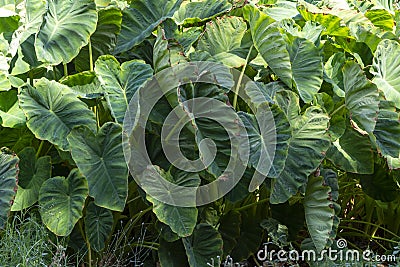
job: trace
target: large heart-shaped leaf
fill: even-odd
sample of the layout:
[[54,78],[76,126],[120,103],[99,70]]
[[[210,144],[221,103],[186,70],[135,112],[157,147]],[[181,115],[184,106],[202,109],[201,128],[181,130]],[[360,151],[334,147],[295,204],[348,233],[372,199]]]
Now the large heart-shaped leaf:
[[314,43],[306,39],[288,35],[286,36],[281,33],[280,24],[276,22],[270,17],[256,9],[246,5],[245,12],[245,17],[250,23],[250,28],[254,43],[254,45],[269,66],[290,89],[295,86],[304,102],[308,103],[312,101],[313,95],[317,93],[321,87],[323,75],[323,64],[319,49],[315,47]]
[[395,103],[388,101],[380,100],[378,119],[373,133],[376,138],[376,141],[380,151],[384,156],[390,156],[396,158],[400,158],[400,116],[395,107]]
[[82,213],[85,201],[88,195],[88,186],[87,181],[83,175],[77,169],[73,169],[67,178],[61,177],[54,177],[49,179],[44,182],[40,190],[39,195],[40,212],[43,223],[55,234],[61,236],[66,236],[70,234],[78,220],[83,216]]
[[20,159],[20,163],[19,165],[20,169],[18,186],[18,190],[12,207],[12,211],[17,211],[28,208],[34,204],[38,201],[39,191],[44,181],[45,181],[51,177],[51,158],[48,156],[42,157],[37,159],[35,149],[31,147],[27,147],[22,151],[18,154]]
[[380,42],[375,53],[371,72],[375,75],[372,81],[376,84],[379,89],[383,91],[387,100],[394,102],[397,108],[400,108],[400,58],[396,55],[400,55],[400,47],[399,43],[393,40],[384,40]]
[[17,90],[14,89],[9,91],[4,92],[0,92],[0,122],[3,127],[16,128],[20,128],[25,126],[26,120],[24,113],[19,106],[17,94]]
[[292,137],[290,141],[288,155],[285,166],[279,177],[272,181],[272,189],[270,202],[274,204],[286,202],[291,196],[296,194],[298,189],[307,182],[308,176],[317,169],[330,145],[330,139],[327,133],[329,118],[320,108],[315,106],[307,109],[303,115],[291,123],[293,128]]
[[34,138],[33,134],[29,131],[29,129],[25,127],[20,129],[4,128],[0,130],[0,136],[3,136],[0,140],[0,147],[7,147],[13,151],[17,153],[24,149],[26,147],[30,146],[32,141]]
[[17,183],[19,167],[18,166],[19,160],[17,156],[7,149],[3,148],[0,151],[0,228],[4,228],[6,222],[11,208],[12,202],[15,196],[17,187]]
[[182,47],[177,43],[173,40],[167,40],[163,30],[159,26],[157,38],[154,45],[153,54],[153,61],[154,69],[156,73],[166,68],[173,67],[181,62],[185,62],[187,60],[183,54]]
[[94,131],[97,125],[94,114],[88,109],[86,104],[79,100],[72,92],[69,87],[60,84],[54,81],[50,81],[42,77],[35,85],[36,89],[29,85],[21,89],[19,97],[20,105],[28,118],[27,125],[30,130],[34,133],[36,137],[43,140],[47,140],[56,145],[63,150],[68,150],[69,146],[67,137],[73,127],[79,125],[85,125]]
[[[271,109],[266,102],[257,106],[256,116],[240,112],[239,114],[246,128],[250,146],[250,153],[249,164],[252,166],[265,177],[276,178],[279,176],[284,167],[286,159],[288,154],[289,140],[291,136],[291,128],[286,116],[282,110],[276,105],[272,105]],[[261,185],[262,181],[253,181],[250,190],[253,191],[257,187]],[[270,153],[274,150],[274,154]]]
[[332,161],[333,164],[344,171],[363,174],[368,174],[373,173],[374,161],[372,147],[371,143],[368,136],[364,136],[359,133],[352,128],[348,125],[343,135],[337,140],[333,144],[327,153],[327,158]]
[[86,214],[84,219],[85,223],[85,232],[89,242],[92,248],[97,252],[99,252],[103,250],[105,246],[105,242],[110,234],[112,229],[113,223],[113,215],[111,211],[97,206],[92,202],[86,207]]
[[374,130],[375,126],[379,107],[378,90],[376,86],[368,80],[358,64],[354,62],[347,62],[343,68],[343,77],[345,93],[345,104],[350,113],[350,118],[360,124],[359,126],[364,130],[371,133]]
[[133,96],[143,83],[153,75],[153,71],[150,66],[141,61],[136,60],[125,62],[120,66],[117,60],[111,56],[101,56],[97,61],[95,70],[101,82],[106,94],[107,101],[110,107],[113,116],[117,122],[122,123],[130,101]]
[[273,71],[278,75],[281,80],[291,88],[292,86],[292,78],[293,78],[291,70],[290,55],[286,48],[286,42],[278,27],[279,24],[274,21],[271,17],[251,6],[249,5],[244,7],[244,16],[250,23],[250,28],[254,44],[254,45]]
[[[185,237],[191,235],[196,225],[198,211],[196,207],[183,207],[166,204],[158,200],[150,195],[145,196],[153,205],[153,211],[160,221],[170,226],[171,230],[181,237]],[[168,172],[166,172],[155,166],[155,171],[157,171],[159,175],[168,181],[175,184],[175,185],[189,187],[197,187],[200,183],[200,177],[196,174],[195,174],[174,169]],[[156,186],[160,184],[157,180],[158,175],[154,174],[152,169],[148,169],[143,172],[140,180],[145,183],[141,185],[146,189],[152,186]],[[168,193],[168,189],[157,188],[156,190],[162,190],[164,194]],[[150,190],[154,192],[154,188]]]
[[218,263],[222,254],[223,241],[218,231],[210,225],[205,223],[200,223],[202,224],[198,224],[190,237],[186,237],[182,239],[186,252],[190,266],[207,266],[208,263],[213,264]]
[[57,65],[61,63],[68,63],[79,54],[81,48],[88,44],[90,35],[95,31],[98,17],[94,1],[90,0],[73,1],[53,0],[48,0],[48,8],[36,39],[35,46],[37,56],[40,61],[48,63],[52,65]]
[[183,0],[172,1],[166,0],[161,0],[156,2],[144,0],[137,0],[131,2],[129,7],[123,11],[122,27],[121,32],[118,37],[117,45],[114,52],[116,54],[128,51],[136,45],[142,42],[145,38],[149,36],[154,29],[164,20],[168,18],[172,18],[174,13],[180,6]]
[[208,52],[211,56],[213,60],[219,61],[230,67],[239,67],[245,64],[246,57],[251,44],[246,47],[246,43],[242,44],[247,28],[246,23],[240,17],[223,17],[207,24],[206,30],[199,40],[197,48],[199,50]]
[[160,241],[160,247],[158,250],[158,254],[160,262],[161,267],[189,267],[188,259],[187,258],[185,249],[181,240],[178,240],[174,242],[168,242],[161,238]]
[[[122,18],[122,14],[120,9],[114,7],[110,7],[105,9],[100,9],[98,13],[98,20],[96,30],[90,37],[90,42],[92,50],[92,60],[96,61],[101,55],[108,54],[112,51],[116,44],[117,36],[121,29]],[[75,60],[75,65],[78,70],[90,70],[90,65],[89,46],[84,46],[81,50],[79,54]]]
[[331,187],[324,185],[324,178],[311,176],[308,181],[307,185],[306,192],[304,199],[304,204],[306,223],[314,245],[318,252],[324,249],[331,232],[333,225],[333,218],[335,214],[334,210],[332,206],[333,202],[330,198]]
[[179,25],[183,24],[185,27],[191,25],[198,24],[207,20],[209,20],[230,10],[233,6],[226,0],[202,0],[204,1],[193,2],[189,2],[185,1],[180,7],[178,11],[175,13],[174,18]]
[[224,256],[230,255],[230,254],[232,250],[237,244],[237,240],[240,236],[241,218],[241,213],[237,211],[233,210],[232,210],[220,218],[220,224],[218,230],[220,233],[223,240],[223,246]]
[[316,22],[325,27],[325,29],[322,34],[348,37],[350,32],[349,28],[343,25],[341,18],[340,18],[334,14],[330,14],[314,6],[303,1],[301,1],[298,6],[298,11],[306,21],[311,21]]
[[120,125],[113,123],[105,123],[96,135],[90,128],[84,126],[80,126],[73,129],[68,137],[68,141],[71,147],[72,157],[80,170],[88,180],[89,188],[89,195],[94,198],[94,203],[98,206],[117,211],[123,211],[128,193],[128,169],[125,160],[122,147],[122,130]]

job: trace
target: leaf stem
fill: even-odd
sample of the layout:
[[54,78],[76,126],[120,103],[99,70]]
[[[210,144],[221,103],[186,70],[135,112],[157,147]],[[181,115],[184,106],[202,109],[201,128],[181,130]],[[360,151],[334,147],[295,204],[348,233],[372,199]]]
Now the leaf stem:
[[347,105],[343,104],[340,106],[330,114],[330,117],[334,117],[332,116],[334,115]]
[[44,142],[45,141],[41,140],[39,147],[36,154],[36,158],[38,158],[40,155],[43,148]]
[[241,211],[254,207],[252,206],[256,206],[258,205],[269,201],[269,198],[265,198],[267,199],[263,199],[257,202],[252,203],[239,208],[235,209],[237,211]]
[[242,69],[242,71],[240,75],[236,86],[234,98],[233,103],[233,108],[236,109],[238,98],[239,90],[243,79],[244,73],[246,69],[250,56],[251,53],[253,48],[253,44],[250,48],[246,58],[245,64]]
[[91,39],[89,37],[88,49],[89,47],[89,57],[90,71],[94,72],[92,71],[94,71],[93,56],[93,52],[91,43]]
[[64,76],[67,77],[68,75],[68,71],[67,64],[63,63],[64,72]]

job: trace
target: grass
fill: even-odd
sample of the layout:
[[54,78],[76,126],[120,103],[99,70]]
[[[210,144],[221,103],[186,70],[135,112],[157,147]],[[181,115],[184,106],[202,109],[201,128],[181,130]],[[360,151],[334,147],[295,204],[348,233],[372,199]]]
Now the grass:
[[30,217],[26,217],[23,215],[14,215],[11,221],[7,224],[5,229],[0,232],[0,266],[33,267],[48,266],[57,267],[72,266],[68,264],[68,258],[66,254],[66,247],[60,242],[52,243],[50,234],[38,217],[35,217],[35,213],[30,213]]

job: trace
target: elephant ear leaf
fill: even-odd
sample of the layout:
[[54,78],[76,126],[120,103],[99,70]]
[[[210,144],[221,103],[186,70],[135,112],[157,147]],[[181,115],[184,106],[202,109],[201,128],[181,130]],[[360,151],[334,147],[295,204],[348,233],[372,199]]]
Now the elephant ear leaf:
[[61,149],[65,151],[69,148],[67,137],[73,127],[77,125],[85,125],[94,131],[96,128],[96,120],[93,112],[88,109],[87,105],[78,99],[76,95],[72,92],[68,86],[62,85],[54,81],[50,81],[42,77],[35,85],[36,88],[28,85],[20,90],[19,100],[20,104],[28,119],[27,124],[28,128],[33,132],[38,139],[47,140]]
[[250,6],[245,6],[245,18],[250,21],[250,29],[254,43],[254,45],[262,57],[268,64],[269,66],[289,88],[295,87],[298,91],[300,96],[304,102],[309,103],[313,100],[313,96],[319,91],[323,80],[323,64],[319,49],[315,47],[314,43],[306,39],[283,34],[280,24],[264,13]]
[[391,40],[382,40],[379,44],[375,52],[372,69],[371,71],[375,76],[372,81],[376,84],[379,89],[383,91],[387,100],[394,102],[396,107],[400,109],[400,82],[399,78],[400,74],[400,59],[398,56],[400,53],[400,46],[397,41]]
[[61,63],[68,63],[79,54],[81,48],[88,44],[90,35],[95,31],[98,18],[95,2],[91,0],[69,1],[55,0],[48,0],[48,8],[36,39],[35,47],[38,60],[53,65],[57,65]]
[[206,223],[202,223],[197,225],[193,233],[190,237],[186,237],[182,240],[184,245],[189,262],[189,266],[206,266],[211,262],[219,262],[220,257],[222,257],[223,249],[223,241],[221,236],[219,232],[214,228],[210,225]]
[[64,177],[53,177],[44,182],[40,190],[39,195],[40,212],[43,223],[55,234],[59,236],[68,236],[72,231],[75,225],[83,215],[82,212],[88,193],[88,186],[87,181],[83,175],[77,169],[73,169],[66,180]]
[[[122,18],[122,14],[120,9],[113,7],[103,9],[99,10],[98,15],[98,21],[96,31],[91,35],[90,39],[90,43],[92,50],[93,61],[96,61],[98,57],[105,54],[109,54],[114,48],[116,44],[117,36],[121,29]],[[79,54],[75,60],[75,67],[79,70],[90,70],[90,64],[89,45],[82,48]]]
[[94,198],[94,203],[101,207],[117,211],[123,211],[128,193],[128,170],[123,153],[122,142],[122,131],[121,126],[115,123],[105,123],[96,135],[90,128],[83,126],[79,126],[74,128],[68,137],[68,141],[71,147],[72,157],[80,170],[88,180],[89,188],[89,195]]
[[288,155],[285,166],[279,177],[272,181],[271,204],[285,203],[291,197],[296,194],[298,189],[302,186],[306,184],[308,176],[315,171],[323,159],[330,145],[330,139],[327,133],[329,118],[319,107],[314,106],[307,109],[304,115],[297,118],[292,124],[293,129],[292,136],[289,145]]
[[151,67],[143,62],[136,60],[125,62],[120,66],[118,61],[112,56],[101,56],[97,61],[95,71],[99,78],[106,94],[106,98],[112,114],[116,121],[122,124],[124,117],[129,105],[130,100],[143,83],[153,75],[153,71]]
[[205,0],[207,1],[191,2],[185,2],[180,6],[179,10],[175,13],[174,18],[177,24],[187,26],[197,24],[204,22],[224,13],[229,11],[233,6],[226,0]]
[[45,181],[51,177],[51,157],[47,156],[36,158],[36,150],[32,147],[27,147],[18,154],[20,159],[20,171],[18,185],[18,190],[12,207],[12,211],[17,211],[25,209],[33,205],[38,201],[39,191],[44,181]]
[[400,158],[400,121],[399,114],[393,102],[389,101],[382,100],[380,103],[378,118],[374,132],[374,136],[376,137],[376,141],[379,149],[383,156],[387,157]]
[[19,163],[19,159],[16,155],[6,148],[2,148],[0,151],[0,193],[1,191],[0,200],[0,229],[4,228],[6,222],[11,208],[12,203],[16,193],[18,175],[19,169],[18,165]]
[[308,181],[304,200],[305,216],[308,229],[312,240],[315,247],[319,252],[324,249],[330,236],[331,231],[333,226],[333,221],[335,213],[330,195],[331,187],[324,185],[324,178],[311,176]]
[[118,54],[129,50],[140,43],[152,33],[153,31],[160,23],[168,18],[172,18],[175,12],[181,4],[183,0],[172,1],[166,0],[154,1],[139,0],[131,2],[130,6],[123,11],[123,15],[121,32],[118,37],[117,44],[113,54]]
[[[148,194],[145,198],[153,204],[153,211],[159,220],[169,226],[174,233],[181,237],[186,237],[191,235],[196,225],[198,212],[197,207],[182,207],[164,203],[153,197]],[[167,181],[179,186],[192,187],[196,191],[196,187],[200,185],[200,178],[198,174],[180,171],[172,168],[170,171],[166,172],[155,165],[154,168],[148,168],[141,174],[142,176],[141,181],[145,181],[142,185],[144,189],[155,190],[159,190],[164,192],[168,192],[167,188],[157,188],[154,186],[159,186],[161,182],[157,182],[159,175]],[[158,176],[155,172],[158,172]],[[194,201],[194,199],[188,201]]]
[[379,94],[376,85],[370,82],[367,78],[358,64],[354,62],[347,62],[343,68],[343,77],[345,93],[345,104],[350,113],[350,118],[354,121],[365,131],[370,133],[374,130],[376,122],[379,106]]
[[107,209],[100,207],[96,206],[92,201],[86,208],[86,214],[84,219],[85,223],[85,232],[91,246],[96,252],[100,252],[104,249],[106,241],[111,232],[113,224],[113,215],[111,211]]

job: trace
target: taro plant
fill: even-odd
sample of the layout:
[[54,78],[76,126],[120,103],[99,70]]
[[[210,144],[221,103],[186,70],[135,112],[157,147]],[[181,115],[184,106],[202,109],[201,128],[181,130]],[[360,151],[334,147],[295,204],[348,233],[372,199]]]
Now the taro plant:
[[[362,240],[375,240],[382,252],[389,251],[399,243],[400,231],[398,216],[400,165],[400,80],[399,6],[391,1],[307,1],[261,0],[257,1],[209,0],[194,1],[178,0],[95,0],[2,0],[0,4],[0,137],[0,228],[17,213],[38,205],[41,221],[54,235],[68,237],[68,252],[85,254],[88,266],[111,266],[130,254],[150,266],[216,266],[229,256],[236,262],[246,260],[258,262],[257,253],[263,242],[272,240],[278,245],[320,251],[335,244],[336,236],[348,238],[355,247],[363,248]],[[160,178],[170,185],[194,189],[218,181],[230,181],[235,176],[225,172],[234,158],[234,166],[244,170],[232,190],[211,202],[197,206],[189,198],[186,206],[160,201],[160,197],[173,193],[156,187]],[[189,72],[197,61],[220,67],[192,70],[198,79],[181,80],[166,94],[160,84],[154,95],[149,87],[174,80],[171,70],[181,73]],[[204,168],[194,170],[177,167],[179,162],[171,159],[163,146],[166,140],[176,141],[171,146],[188,160],[201,163]],[[234,153],[242,144],[232,141],[230,134],[240,128],[249,148],[248,154]],[[143,143],[149,162],[141,163],[142,151],[135,151],[136,141]],[[166,124],[172,132],[180,127],[176,140],[162,130]],[[197,99],[208,99],[205,106],[191,105]],[[130,132],[144,130],[139,139],[131,138]],[[169,125],[171,113],[177,115],[177,122]],[[149,113],[143,123],[137,123],[148,108]],[[159,99],[153,99],[157,92],[164,92]],[[127,125],[131,118],[136,123]]]

